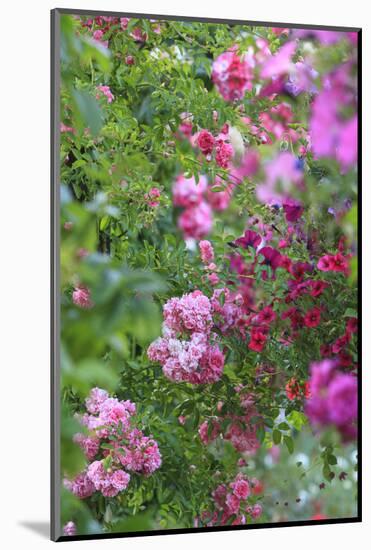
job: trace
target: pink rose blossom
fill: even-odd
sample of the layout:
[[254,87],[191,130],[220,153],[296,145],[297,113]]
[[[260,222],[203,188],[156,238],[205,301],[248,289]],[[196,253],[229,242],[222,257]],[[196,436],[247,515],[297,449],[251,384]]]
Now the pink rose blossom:
[[205,264],[209,264],[214,258],[214,251],[211,243],[207,240],[203,240],[199,242],[199,247],[201,255],[202,262]]
[[93,303],[91,299],[91,295],[90,291],[87,287],[83,286],[80,285],[75,288],[72,294],[72,299],[74,304],[84,309],[88,309],[92,307]]

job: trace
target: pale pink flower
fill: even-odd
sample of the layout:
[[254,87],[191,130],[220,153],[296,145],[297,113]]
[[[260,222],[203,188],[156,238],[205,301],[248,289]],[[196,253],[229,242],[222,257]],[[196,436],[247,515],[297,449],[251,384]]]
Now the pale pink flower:
[[63,534],[66,536],[72,536],[76,535],[77,531],[75,523],[72,521],[70,521],[66,523],[63,528]]
[[214,258],[214,251],[211,243],[207,240],[203,240],[199,242],[199,247],[201,255],[202,262],[205,264],[209,264]]
[[93,303],[91,299],[91,295],[90,291],[87,287],[83,286],[80,285],[75,288],[72,294],[72,299],[74,304],[84,309],[88,309],[92,307]]

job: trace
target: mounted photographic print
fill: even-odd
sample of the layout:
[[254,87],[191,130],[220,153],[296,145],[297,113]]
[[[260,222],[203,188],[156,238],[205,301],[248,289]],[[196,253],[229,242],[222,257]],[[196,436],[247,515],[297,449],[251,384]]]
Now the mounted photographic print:
[[360,368],[357,356],[359,337],[359,251],[360,123],[360,29],[57,9],[52,11],[52,539],[57,541],[360,521]]

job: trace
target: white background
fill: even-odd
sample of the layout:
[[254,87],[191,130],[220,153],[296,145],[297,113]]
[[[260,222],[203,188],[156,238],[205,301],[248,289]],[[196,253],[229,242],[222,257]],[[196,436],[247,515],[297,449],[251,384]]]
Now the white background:
[[[0,537],[3,548],[39,549],[54,544],[48,540],[49,497],[49,92],[49,9],[56,7],[79,8],[256,20],[363,27],[364,61],[363,75],[364,83],[364,171],[363,182],[364,246],[365,284],[363,300],[369,306],[370,252],[367,246],[371,220],[367,207],[370,203],[370,142],[369,135],[370,105],[370,24],[367,18],[366,0],[339,1],[311,0],[261,0],[217,2],[213,0],[188,0],[184,2],[132,0],[128,2],[109,0],[70,0],[56,4],[52,1],[6,0],[1,9],[0,30],[1,117],[0,122],[1,157],[0,172],[0,221],[1,227],[0,250],[1,257],[0,278],[1,352],[0,356],[1,382],[0,405],[2,409],[0,435]],[[313,550],[314,545],[321,549],[333,545],[339,550],[354,547],[365,548],[365,540],[371,540],[370,517],[370,437],[367,428],[363,436],[364,458],[364,524],[272,529],[242,532],[201,534],[104,541],[84,541],[75,543],[80,549],[97,547],[166,550],[176,545],[179,550],[187,548],[236,546],[281,549],[289,547]],[[370,365],[364,359],[364,425],[370,424]],[[370,308],[364,307],[364,356],[370,357],[370,339],[367,334],[370,323]]]

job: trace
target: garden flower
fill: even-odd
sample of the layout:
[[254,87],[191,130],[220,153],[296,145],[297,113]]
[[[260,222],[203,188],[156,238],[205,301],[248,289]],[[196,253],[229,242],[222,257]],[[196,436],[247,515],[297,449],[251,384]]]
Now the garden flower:
[[308,283],[311,289],[309,293],[312,297],[316,297],[320,296],[328,285],[329,284],[325,282],[320,280],[313,280]]
[[212,79],[218,89],[219,92],[226,101],[231,101],[243,98],[246,91],[252,89],[252,80],[253,76],[252,69],[254,64],[252,60],[246,56],[241,58],[233,51],[227,51],[219,56],[213,63],[212,68]]
[[356,333],[358,330],[358,319],[355,317],[350,317],[347,322],[346,327],[346,331],[348,334],[351,333]]
[[245,511],[253,516],[252,509],[258,506],[255,511],[255,517],[258,517],[262,511],[261,505],[246,506],[250,495],[250,489],[249,480],[243,474],[239,473],[231,483],[227,484],[221,484],[216,487],[212,493],[212,497],[214,502],[215,511],[202,513],[201,519],[209,526],[216,525],[226,525],[234,515],[235,517],[232,522],[232,525],[242,525],[246,523],[246,517],[241,511]]
[[317,265],[318,269],[322,271],[330,271],[341,272],[345,274],[348,274],[349,267],[348,263],[347,258],[343,256],[339,251],[337,254],[333,255],[328,254],[320,258]]
[[[355,486],[358,396],[356,267],[357,143],[357,33],[211,24],[179,23],[112,16],[65,16],[61,31],[71,51],[63,59],[59,155],[62,186],[60,199],[62,296],[61,345],[69,366],[61,379],[62,415],[61,466],[64,486],[72,495],[61,492],[60,532],[66,537],[85,536],[84,530],[108,533],[128,528],[126,518],[152,523],[149,528],[172,529],[175,520],[186,528],[251,525],[261,522],[304,520],[332,510],[334,517],[356,517]],[[102,109],[103,120],[78,115],[74,93],[76,87]],[[329,479],[346,479],[342,501],[335,507],[338,488]],[[293,478],[290,495],[281,479],[283,471]],[[310,468],[309,459],[325,467],[322,473]],[[74,449],[82,467],[73,471]],[[89,50],[94,59],[92,68],[85,63]]]
[[84,309],[88,309],[92,307],[93,303],[91,299],[91,295],[90,291],[87,287],[80,285],[75,288],[72,294],[72,299],[74,304]]
[[269,247],[264,247],[259,250],[259,254],[263,256],[264,258],[262,264],[266,265],[272,268],[273,272],[274,271],[279,267],[281,267],[281,260],[282,256],[281,255],[278,251],[273,248],[268,246]]
[[349,81],[349,67],[344,66],[329,75],[323,90],[317,95],[313,103],[309,129],[312,143],[313,154],[318,158],[325,157],[332,157],[338,159],[343,171],[347,170],[355,164],[357,156],[357,116],[352,116],[351,118],[345,119],[342,113],[347,105],[349,110],[349,94],[346,83]]
[[160,203],[159,202],[157,199],[161,196],[161,192],[160,191],[157,187],[152,187],[154,188],[151,188],[147,196],[146,197],[148,200],[148,204],[149,206],[154,208],[158,207]]
[[87,476],[96,490],[101,492],[103,496],[109,497],[113,497],[126,488],[130,480],[130,475],[122,470],[109,471],[111,469],[106,469],[102,461],[95,461],[89,465],[87,472]]
[[[201,440],[204,445],[208,444],[215,440],[220,434],[220,425],[219,421],[213,419],[210,421],[205,421],[200,424],[198,431]],[[208,427],[211,426],[211,429]]]
[[252,509],[250,513],[251,517],[254,519],[256,519],[260,517],[263,511],[261,504],[257,503],[258,504],[253,505]]
[[77,534],[77,531],[75,523],[72,521],[70,521],[66,523],[63,528],[63,534],[66,536],[73,536]]
[[[207,200],[210,205],[214,210],[219,211],[223,211],[227,209],[231,201],[233,190],[233,185],[225,185],[218,175],[215,179],[215,183],[208,186],[206,194]],[[213,189],[218,188],[223,184],[225,189],[218,191]]]
[[84,451],[85,455],[88,460],[93,460],[98,452],[100,444],[99,438],[89,437],[83,434],[79,433],[73,437],[73,441],[78,444],[79,444],[83,451]]
[[255,248],[256,249],[261,244],[262,240],[261,236],[257,233],[254,231],[250,230],[246,230],[243,237],[238,238],[235,242],[236,245],[246,249],[249,247]]
[[319,308],[315,307],[309,310],[308,310],[304,317],[304,325],[310,328],[314,328],[318,326],[320,322],[321,318],[321,312]]
[[134,56],[130,55],[127,55],[125,58],[125,64],[128,65],[133,65],[135,63],[135,59]]
[[111,91],[109,86],[103,85],[99,85],[101,86],[97,86],[98,93],[96,95],[96,99],[99,99],[101,96],[102,93],[106,98],[107,100],[107,103],[112,103],[112,102],[114,99],[114,97]]
[[200,176],[199,182],[197,183],[194,177],[186,178],[182,175],[179,175],[176,180],[173,186],[173,202],[175,206],[190,207],[200,204],[203,200],[202,198],[207,188],[207,180],[205,176]]
[[265,79],[275,77],[288,73],[292,67],[292,63],[291,59],[296,49],[296,43],[293,41],[291,41],[282,46],[277,53],[273,56],[268,58],[261,69],[260,76]]
[[[210,300],[198,290],[178,298],[172,298],[164,306],[164,318],[163,337],[159,338],[150,345],[147,352],[150,361],[159,361],[162,365],[165,376],[176,382],[187,381],[194,384],[215,382],[221,377],[224,365],[224,356],[216,343],[217,337],[211,332],[213,327],[212,312],[212,306]],[[179,333],[186,339],[181,339],[174,337]]]
[[307,401],[306,406],[306,412],[312,424],[316,427],[322,427],[333,425],[338,429],[345,442],[354,439],[357,434],[356,424],[358,408],[357,403],[357,379],[352,375],[348,374],[344,374],[338,371],[336,361],[326,360],[319,363],[312,363],[311,368],[311,377],[309,381],[310,397]]
[[198,134],[196,142],[198,146],[204,155],[206,156],[211,154],[214,146],[215,140],[212,134],[207,130],[201,130]]
[[232,145],[228,143],[223,140],[217,140],[216,147],[216,152],[215,159],[217,164],[222,168],[228,168],[231,160],[233,156],[234,152]]
[[178,220],[178,226],[182,231],[185,238],[189,238],[200,239],[208,234],[212,227],[213,220],[211,207],[204,201],[202,201],[195,206],[185,209],[179,217]]
[[98,29],[93,32],[93,38],[97,43],[105,48],[108,48],[108,40],[104,40],[103,38],[104,32],[100,29]]
[[296,378],[292,377],[287,383],[285,387],[286,393],[289,400],[294,400],[294,399],[303,397],[308,398],[310,395],[309,386],[308,382],[299,383]]
[[304,211],[304,209],[300,202],[292,199],[287,199],[283,202],[282,206],[285,213],[286,219],[289,222],[294,222],[298,220],[302,215]]
[[212,245],[210,242],[211,241],[203,240],[199,242],[199,250],[200,248],[202,262],[205,264],[209,264],[214,258],[214,251]]
[[88,476],[87,476],[86,472],[83,472],[78,475],[71,481],[67,480],[64,480],[64,486],[69,490],[77,497],[81,499],[85,499],[91,496],[95,491],[95,487]]
[[248,346],[251,350],[255,351],[260,353],[264,348],[266,343],[267,337],[266,332],[261,328],[257,328],[253,327],[253,328],[250,335],[250,342]]
[[248,481],[242,478],[238,478],[240,479],[236,479],[232,484],[231,482],[231,487],[233,490],[233,494],[240,500],[245,500],[250,494],[251,490]]
[[271,306],[265,306],[259,313],[257,318],[257,322],[260,324],[269,324],[275,321],[276,317],[276,313],[274,311]]
[[301,188],[303,181],[303,175],[302,170],[298,167],[295,156],[288,152],[282,152],[277,157],[266,164],[265,169],[265,181],[257,186],[256,191],[258,200],[266,204],[276,204],[279,206],[288,199],[290,192],[293,188]]
[[256,150],[252,149],[245,150],[245,152],[239,165],[231,169],[230,174],[232,175],[234,183],[240,184],[245,177],[249,177],[255,175],[258,170],[259,166],[259,161],[260,159],[259,154]]
[[[133,428],[131,423],[136,411],[135,404],[130,401],[120,401],[116,398],[111,398],[106,391],[100,388],[93,388],[85,402],[87,413],[75,416],[91,433],[91,435],[75,434],[73,440],[83,448],[88,462],[87,468],[71,481],[66,479],[64,483],[66,488],[79,498],[87,498],[97,491],[106,497],[114,497],[127,488],[130,480],[130,475],[126,470],[149,476],[160,467],[162,462],[161,455],[157,443],[153,438],[145,436],[142,431],[137,428]],[[103,459],[99,458],[103,455]]]

